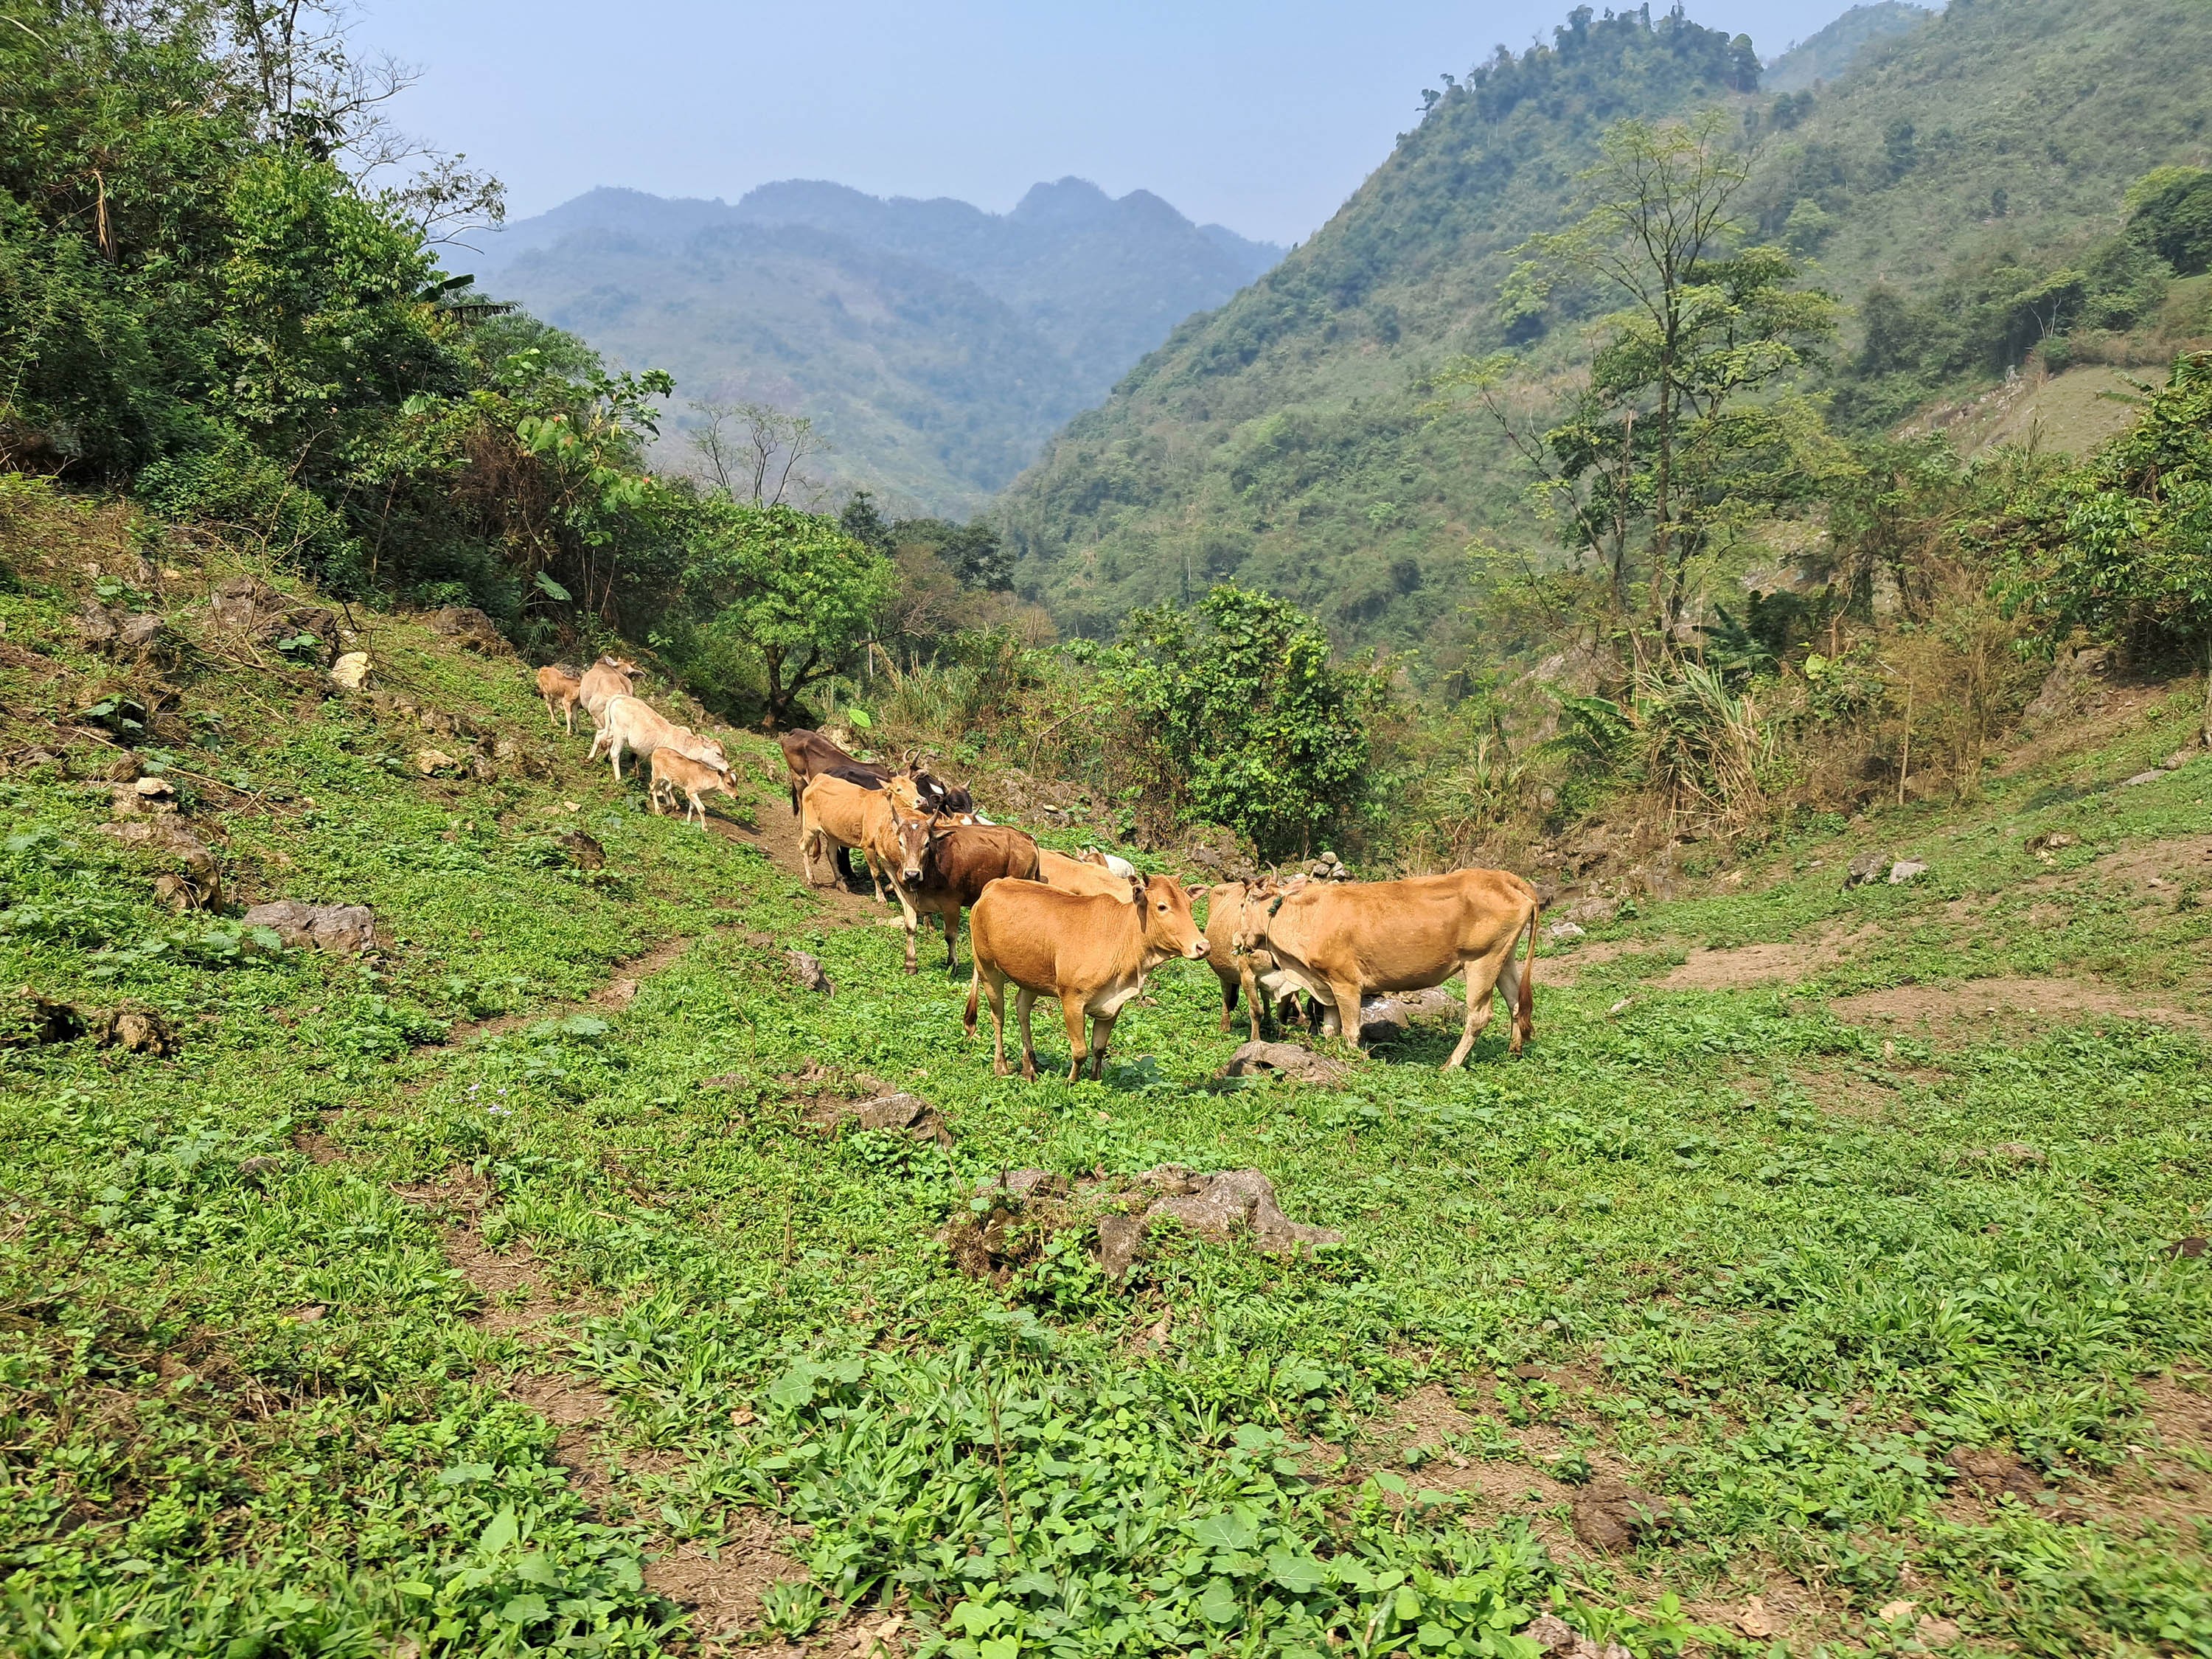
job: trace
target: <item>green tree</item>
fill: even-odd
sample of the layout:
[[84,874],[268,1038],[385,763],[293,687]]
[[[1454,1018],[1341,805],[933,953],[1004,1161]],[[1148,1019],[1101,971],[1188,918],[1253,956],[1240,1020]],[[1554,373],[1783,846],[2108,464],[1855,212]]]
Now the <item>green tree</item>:
[[1599,283],[1626,303],[1596,324],[1589,380],[1547,429],[1527,430],[1498,395],[1519,369],[1510,353],[1450,365],[1436,383],[1478,395],[1536,471],[1551,518],[1571,549],[1603,562],[1617,613],[1626,614],[1639,565],[1648,590],[1644,627],[1654,643],[1665,641],[1686,595],[1692,563],[1733,526],[1787,501],[1808,498],[1839,455],[1806,404],[1771,395],[1833,334],[1835,306],[1831,295],[1800,286],[1797,265],[1783,248],[1743,245],[1747,227],[1734,209],[1753,158],[1725,144],[1726,120],[1711,111],[1692,122],[1620,122],[1603,136],[1601,161],[1583,173],[1584,210],[1566,230],[1531,239],[1505,292],[1509,307],[1546,303],[1560,287]]
[[1139,772],[1177,817],[1232,827],[1250,836],[1264,858],[1305,853],[1316,830],[1354,809],[1366,792],[1370,757],[1369,723],[1389,700],[1387,677],[1380,668],[1335,665],[1326,637],[1305,614],[1285,601],[1229,586],[1217,586],[1190,612],[1166,606],[1130,613],[1121,645],[1103,657],[1103,665],[1143,755]]
[[873,635],[879,613],[891,593],[895,576],[889,561],[847,534],[836,520],[782,506],[757,507],[713,497],[698,504],[684,585],[691,606],[707,617],[706,632],[757,653],[765,674],[764,727],[780,729],[807,689],[849,667]]

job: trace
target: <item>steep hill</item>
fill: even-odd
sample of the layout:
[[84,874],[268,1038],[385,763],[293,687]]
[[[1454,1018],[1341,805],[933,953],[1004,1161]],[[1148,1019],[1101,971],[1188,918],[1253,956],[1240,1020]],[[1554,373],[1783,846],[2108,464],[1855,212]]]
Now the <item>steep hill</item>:
[[1928,20],[1929,9],[1897,0],[1876,0],[1876,3],[1856,5],[1802,41],[1796,42],[1766,64],[1760,90],[1778,94],[1800,91],[1844,75],[1863,48],[1875,41],[1911,31]]
[[[1528,233],[1557,224],[1601,129],[1617,118],[1729,106],[1763,145],[1751,202],[1764,234],[1792,237],[1819,259],[1818,276],[1854,306],[1877,285],[1933,309],[1923,322],[1971,316],[1985,333],[1917,351],[1908,373],[1876,362],[1839,412],[1865,428],[1999,377],[2028,345],[1999,315],[2015,264],[2021,288],[2118,224],[2124,187],[2154,165],[2202,158],[2208,113],[2200,89],[2212,72],[2212,9],[2179,0],[1975,0],[1862,47],[1839,81],[1782,98],[1746,91],[1748,47],[1687,21],[1576,15],[1548,46],[1493,61],[1449,91],[1322,232],[1219,312],[1187,323],[1097,410],[1079,416],[1008,494],[1005,511],[1023,586],[1078,630],[1108,632],[1130,605],[1193,592],[1229,574],[1315,606],[1343,640],[1408,642],[1432,636],[1459,602],[1462,550],[1479,530],[1528,532],[1518,471],[1478,421],[1425,414],[1423,378],[1448,356],[1510,344],[1495,301],[1512,250]],[[1566,362],[1571,337],[1534,344],[1535,364]],[[1860,343],[1856,323],[1846,325],[1846,368]]]
[[684,397],[714,401],[763,400],[816,417],[836,447],[823,468],[842,482],[868,485],[898,506],[964,513],[1009,481],[1067,416],[1097,398],[1185,316],[1218,303],[1271,265],[1281,252],[1217,226],[1196,227],[1158,197],[1140,191],[1115,200],[1085,180],[1037,185],[1010,214],[993,215],[957,200],[880,199],[836,184],[795,180],[761,186],[732,205],[602,188],[488,239],[482,255],[457,257],[489,291],[515,299],[619,360],[672,369]]

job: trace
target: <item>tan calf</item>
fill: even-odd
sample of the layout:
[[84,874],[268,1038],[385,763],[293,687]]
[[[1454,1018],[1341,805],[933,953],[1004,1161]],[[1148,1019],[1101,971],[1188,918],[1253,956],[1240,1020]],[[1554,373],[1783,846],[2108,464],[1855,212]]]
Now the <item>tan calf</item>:
[[617,781],[623,780],[622,758],[626,750],[644,760],[665,747],[726,773],[730,769],[726,754],[720,742],[670,721],[635,696],[619,696],[608,699],[600,711],[599,726],[587,758],[596,760],[604,746],[611,758]]
[[581,696],[581,678],[576,671],[564,663],[544,666],[537,671],[536,685],[545,705],[550,724],[565,724],[566,730],[573,735],[574,712]]
[[728,772],[679,753],[675,748],[665,746],[653,750],[651,760],[650,801],[654,815],[662,815],[664,793],[670,806],[680,792],[687,802],[684,815],[687,820],[696,816],[702,832],[707,829],[702,795],[718,791],[737,799]]
[[[1255,942],[1271,954],[1286,980],[1319,999],[1336,1013],[1338,1030],[1358,1046],[1364,994],[1433,988],[1457,974],[1465,975],[1467,1013],[1463,1033],[1443,1069],[1458,1068],[1492,1018],[1493,992],[1504,996],[1513,1013],[1510,1050],[1516,1055],[1532,1032],[1533,957],[1539,905],[1534,889],[1516,875],[1493,870],[1465,870],[1387,883],[1315,884],[1285,898]],[[1526,955],[1516,963],[1514,951],[1526,937]]]
[[994,1072],[1006,1076],[1004,991],[1010,981],[1017,987],[1016,1012],[1021,1024],[1024,1078],[1036,1077],[1030,1012],[1040,994],[1059,999],[1071,1046],[1070,1082],[1079,1079],[1087,1048],[1094,1079],[1101,1078],[1111,1031],[1121,1010],[1139,994],[1149,970],[1170,958],[1202,959],[1207,947],[1193,915],[1190,896],[1175,881],[1158,876],[1137,883],[1130,902],[1100,895],[1075,895],[1040,884],[1000,880],[985,888],[969,918],[973,973],[963,1018],[964,1030],[973,1038],[980,999],[988,987],[994,1026]]

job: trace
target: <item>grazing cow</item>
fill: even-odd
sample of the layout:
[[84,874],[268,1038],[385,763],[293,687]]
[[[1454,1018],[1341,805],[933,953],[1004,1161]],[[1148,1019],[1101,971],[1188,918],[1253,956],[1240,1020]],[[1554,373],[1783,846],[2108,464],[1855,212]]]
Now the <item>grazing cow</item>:
[[885,781],[893,775],[890,769],[858,759],[817,732],[802,728],[778,733],[776,738],[787,763],[792,809],[795,816],[799,812],[801,795],[810,781],[824,772],[835,770],[848,775],[859,774]]
[[1081,861],[1099,866],[1126,879],[1135,878],[1139,873],[1136,867],[1127,860],[1097,848],[1085,848],[1077,856]]
[[[1386,883],[1316,883],[1284,898],[1254,942],[1270,953],[1286,981],[1317,998],[1335,1014],[1338,1030],[1358,1046],[1364,994],[1433,988],[1461,972],[1465,975],[1467,1012],[1462,1035],[1443,1069],[1459,1067],[1492,1018],[1493,990],[1505,998],[1513,1012],[1510,1050],[1517,1055],[1532,1032],[1533,957],[1540,903],[1530,884],[1508,872],[1469,869]],[[1526,936],[1526,955],[1516,963],[1514,951]]]
[[730,769],[726,754],[719,741],[702,736],[690,728],[672,723],[635,696],[619,696],[608,699],[600,712],[600,723],[587,758],[596,761],[604,744],[611,758],[617,781],[622,781],[622,757],[626,750],[644,760],[665,746],[725,774]]
[[1088,895],[1101,895],[1129,902],[1133,892],[1130,878],[1115,874],[1103,865],[1042,848],[1038,854],[1041,878],[1048,884],[1061,890]]
[[579,686],[579,698],[596,727],[603,726],[605,707],[612,698],[632,695],[634,678],[640,670],[634,661],[610,653],[601,655],[582,676]]
[[1273,1006],[1279,1024],[1283,1004],[1294,1000],[1298,985],[1284,974],[1261,938],[1273,905],[1286,892],[1304,885],[1303,878],[1289,887],[1270,880],[1249,884],[1231,881],[1208,889],[1209,911],[1205,930],[1207,945],[1206,960],[1220,984],[1224,1002],[1220,1031],[1228,1032],[1241,990],[1246,1001],[1251,1040],[1260,1041],[1262,1006]]
[[868,852],[872,864],[880,860],[893,872],[906,934],[906,972],[917,972],[916,944],[920,919],[924,914],[938,916],[945,934],[949,972],[957,969],[956,943],[963,909],[974,905],[988,884],[1002,878],[1041,884],[1038,850],[1030,837],[1007,827],[945,823],[921,809],[911,793],[895,788],[884,795],[888,811],[873,823],[876,837]]
[[683,755],[673,747],[664,746],[654,750],[651,758],[650,804],[655,815],[662,815],[664,794],[671,806],[680,792],[687,802],[684,815],[688,820],[695,815],[703,832],[707,827],[702,796],[718,790],[738,799],[728,771]]
[[1004,992],[1009,981],[1016,986],[1025,1080],[1036,1078],[1030,1012],[1040,994],[1060,1000],[1071,1047],[1070,1082],[1079,1080],[1087,1048],[1094,1080],[1101,1078],[1112,1029],[1121,1008],[1140,992],[1147,972],[1170,958],[1202,959],[1207,946],[1194,917],[1189,893],[1170,878],[1157,877],[1133,881],[1132,900],[1067,893],[1046,886],[1003,881],[992,884],[977,900],[970,921],[972,981],[963,1015],[963,1030],[973,1038],[980,997],[988,987],[994,1029],[994,1072],[1006,1076]]
[[[881,838],[878,827],[889,822],[891,791],[882,781],[866,783],[830,770],[813,777],[801,794],[800,850],[805,877],[811,885],[830,884],[850,870],[842,856],[850,848],[861,848],[878,901],[886,899],[885,884],[892,866],[873,850]],[[817,858],[830,865],[831,883],[817,882],[815,869]]]
[[535,683],[545,706],[550,724],[564,724],[568,733],[574,734],[574,712],[581,697],[581,675],[567,664],[555,664],[538,669]]

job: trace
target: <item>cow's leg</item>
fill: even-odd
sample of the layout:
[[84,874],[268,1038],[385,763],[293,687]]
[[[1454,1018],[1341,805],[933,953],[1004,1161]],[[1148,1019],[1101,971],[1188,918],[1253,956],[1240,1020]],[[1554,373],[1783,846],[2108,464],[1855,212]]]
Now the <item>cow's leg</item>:
[[587,764],[595,763],[600,757],[602,747],[609,739],[609,734],[604,725],[595,728],[594,737],[587,754]]
[[1462,964],[1466,997],[1466,1018],[1462,1038],[1442,1069],[1451,1070],[1459,1068],[1491,1021],[1493,1014],[1493,994],[1498,976],[1498,964],[1486,958],[1466,959]]
[[1032,1025],[1032,1012],[1037,994],[1024,987],[1017,991],[1016,1009],[1021,1028],[1023,1055],[1023,1075],[1025,1081],[1035,1082],[1036,1071]]
[[1328,1002],[1333,1005],[1338,1024],[1338,1033],[1357,1051],[1361,1048],[1361,1006],[1364,987],[1357,981],[1344,981],[1332,978],[1328,983]]
[[1219,1027],[1220,1032],[1226,1034],[1231,1028],[1231,1015],[1237,1006],[1240,981],[1217,974],[1223,999],[1223,1007]]
[[[1006,1024],[1005,993],[1006,981],[1002,975],[988,975],[988,979],[994,1030],[994,1071],[996,1076],[1005,1077],[1010,1071],[1005,1054]],[[1017,1006],[1023,1023],[1025,1050],[1027,1047],[1027,1004],[1021,999],[1026,994],[1018,994]]]
[[957,974],[957,952],[956,943],[961,924],[962,908],[956,903],[951,908],[940,912],[947,954],[948,973]]
[[1239,985],[1244,998],[1247,1012],[1249,1040],[1255,1042],[1261,1040],[1261,1011],[1268,1000],[1259,984],[1250,960],[1247,958],[1239,963]]
[[1517,1057],[1528,1036],[1517,1010],[1522,994],[1522,966],[1514,953],[1509,951],[1500,968],[1495,984],[1496,994],[1504,1000],[1509,1016],[1509,1053]]
[[574,715],[576,704],[572,701],[566,707],[564,713],[567,735],[574,736]]
[[549,695],[542,697],[548,715],[549,726],[555,726],[558,724],[557,717],[555,710],[553,700]]
[[1100,1014],[1092,1016],[1091,1047],[1093,1080],[1102,1080],[1106,1054],[1111,1035],[1118,1014]]
[[1071,1067],[1067,1080],[1072,1083],[1079,1081],[1088,1044],[1085,1030],[1085,1010],[1081,999],[1064,993],[1061,997],[1061,1006],[1071,1049]]
[[917,910],[902,885],[894,885],[894,891],[900,905],[904,939],[904,971],[910,975],[917,972],[916,942],[919,918]]

